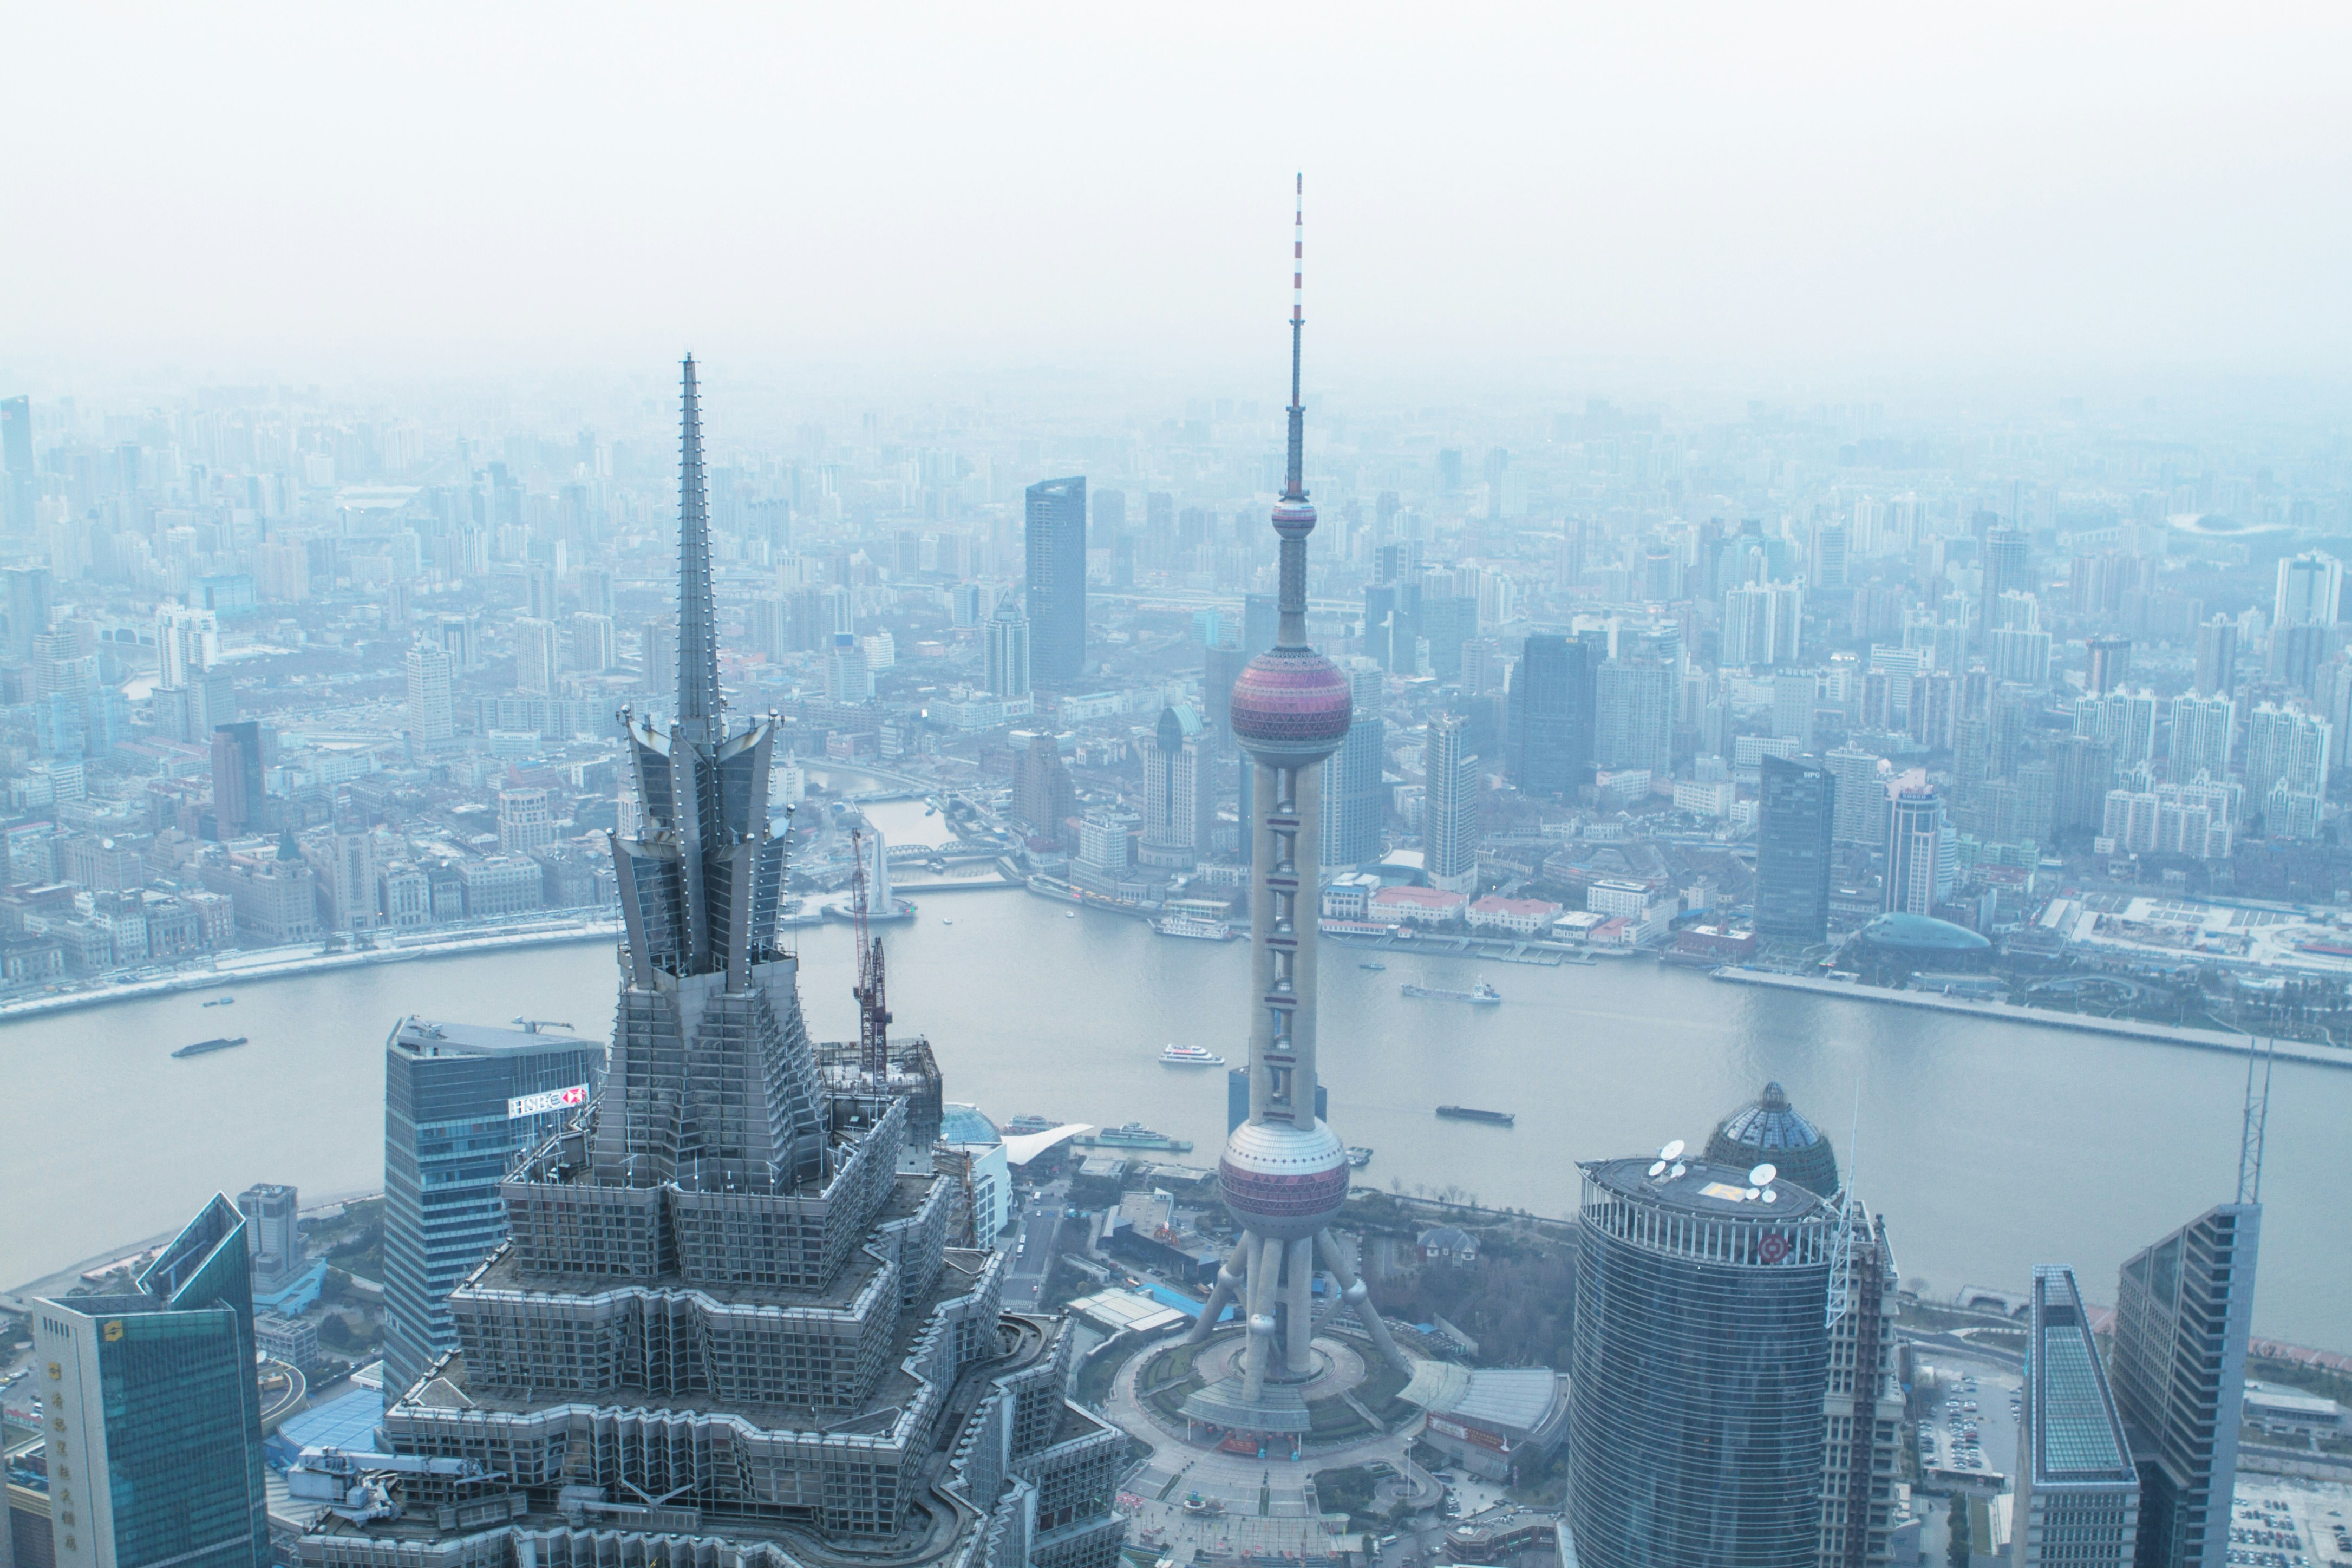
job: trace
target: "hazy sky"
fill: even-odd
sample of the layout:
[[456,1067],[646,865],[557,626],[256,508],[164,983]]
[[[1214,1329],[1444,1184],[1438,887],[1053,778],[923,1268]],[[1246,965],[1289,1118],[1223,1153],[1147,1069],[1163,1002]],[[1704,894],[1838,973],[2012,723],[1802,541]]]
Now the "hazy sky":
[[1262,360],[1286,310],[1290,173],[1307,173],[1308,310],[1319,372],[1444,373],[1594,363],[1726,371],[2340,372],[2352,334],[2352,6],[1559,6],[764,7],[362,5],[101,7],[4,0],[0,22],[0,367],[68,374],[168,366],[339,378],[370,370],[596,368],[696,352],[772,363],[1231,369]]

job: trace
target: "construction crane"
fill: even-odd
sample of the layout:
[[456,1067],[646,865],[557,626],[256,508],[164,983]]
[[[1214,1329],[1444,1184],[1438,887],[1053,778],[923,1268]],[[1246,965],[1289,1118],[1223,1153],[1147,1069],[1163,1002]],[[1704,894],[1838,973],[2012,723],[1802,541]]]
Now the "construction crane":
[[869,935],[868,890],[863,847],[864,833],[861,828],[852,830],[853,870],[853,912],[859,975],[852,992],[859,1008],[859,1065],[864,1080],[875,1093],[886,1092],[888,1085],[888,1052],[887,1027],[891,1017],[886,1003],[884,951],[880,937]]

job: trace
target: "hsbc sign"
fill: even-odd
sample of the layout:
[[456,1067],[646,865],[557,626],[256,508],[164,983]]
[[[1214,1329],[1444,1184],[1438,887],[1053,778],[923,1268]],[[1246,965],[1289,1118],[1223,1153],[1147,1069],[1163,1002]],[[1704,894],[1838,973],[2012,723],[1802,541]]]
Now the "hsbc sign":
[[588,1087],[584,1084],[509,1099],[508,1102],[508,1117],[511,1120],[580,1107],[588,1101]]

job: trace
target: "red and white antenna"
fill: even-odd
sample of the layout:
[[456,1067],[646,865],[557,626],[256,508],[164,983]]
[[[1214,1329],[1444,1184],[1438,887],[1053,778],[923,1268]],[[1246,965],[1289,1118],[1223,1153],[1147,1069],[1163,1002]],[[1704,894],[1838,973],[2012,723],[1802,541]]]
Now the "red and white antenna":
[[1297,174],[1295,192],[1296,199],[1294,247],[1294,323],[1303,322],[1303,171]]

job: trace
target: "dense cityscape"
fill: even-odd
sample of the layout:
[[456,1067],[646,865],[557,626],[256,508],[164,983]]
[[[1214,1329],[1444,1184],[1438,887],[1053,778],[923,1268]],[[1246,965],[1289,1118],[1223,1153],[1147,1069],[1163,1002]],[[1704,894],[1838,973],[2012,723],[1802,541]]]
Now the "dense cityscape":
[[1265,337],[1255,378],[1139,376],[1107,396],[938,380],[900,395],[829,389],[701,335],[672,362],[555,380],[84,374],[0,350],[0,1568],[2297,1568],[2352,1563],[2352,1254],[2329,1185],[2352,1068],[2351,452],[2335,404],[2047,378],[2010,392],[1535,369],[1475,395],[1355,377],[1315,314],[1316,289],[1362,247],[1309,244],[1315,193],[1299,174],[1228,313]]

